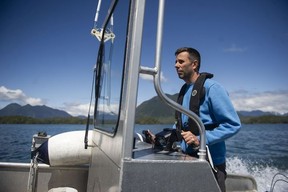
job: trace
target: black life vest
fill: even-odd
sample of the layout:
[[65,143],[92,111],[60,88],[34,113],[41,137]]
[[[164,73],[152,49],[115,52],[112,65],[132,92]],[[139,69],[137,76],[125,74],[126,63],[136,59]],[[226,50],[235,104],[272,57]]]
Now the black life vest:
[[[193,89],[191,93],[190,104],[189,109],[199,116],[199,111],[201,99],[205,98],[205,92],[204,83],[207,78],[212,78],[213,74],[208,73],[204,72],[206,73],[200,73],[200,75],[197,79],[193,87]],[[188,130],[183,128],[182,123],[182,119],[180,111],[176,111],[175,114],[176,123],[176,127],[178,134],[182,130],[186,131],[190,131],[195,135],[199,136],[199,131],[197,127],[198,127],[195,121],[193,121],[190,117],[188,120]],[[179,93],[178,97],[177,102],[182,105],[183,99],[184,96],[187,88],[187,84],[185,83],[182,87]],[[218,127],[218,124],[212,124],[210,125],[205,125],[205,130],[212,130],[217,127]]]

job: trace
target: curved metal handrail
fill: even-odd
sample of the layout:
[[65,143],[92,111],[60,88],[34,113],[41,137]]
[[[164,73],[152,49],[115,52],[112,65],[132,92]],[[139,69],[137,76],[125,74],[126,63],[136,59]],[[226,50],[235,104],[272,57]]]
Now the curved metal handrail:
[[161,61],[162,38],[163,29],[164,11],[165,0],[159,0],[158,20],[157,31],[156,45],[155,68],[142,67],[141,65],[140,69],[140,73],[149,74],[149,75],[153,75],[154,79],[154,84],[155,90],[160,98],[169,105],[169,106],[178,111],[185,114],[193,120],[195,121],[198,127],[200,135],[200,147],[198,155],[200,160],[206,160],[206,140],[205,129],[204,125],[199,117],[193,112],[184,108],[179,104],[166,96],[161,87],[160,81]]

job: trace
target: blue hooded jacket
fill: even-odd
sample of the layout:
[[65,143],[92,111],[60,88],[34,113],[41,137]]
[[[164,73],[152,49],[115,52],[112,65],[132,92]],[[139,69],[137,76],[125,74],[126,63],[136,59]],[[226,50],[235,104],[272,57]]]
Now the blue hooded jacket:
[[[207,79],[204,84],[205,90],[205,97],[200,103],[199,115],[204,125],[213,124],[218,124],[219,126],[212,130],[206,130],[206,145],[208,145],[214,165],[217,165],[225,163],[226,151],[225,140],[236,134],[240,130],[241,126],[240,120],[234,108],[227,92],[220,84],[213,80]],[[187,86],[185,94],[183,98],[182,107],[189,109],[190,98],[191,96],[191,92],[193,88],[193,83]],[[187,144],[186,144],[184,140],[181,143],[182,151],[188,154],[193,153],[193,148]],[[182,113],[182,125],[183,127],[187,126],[188,122],[188,116]],[[200,140],[199,135],[198,138]]]

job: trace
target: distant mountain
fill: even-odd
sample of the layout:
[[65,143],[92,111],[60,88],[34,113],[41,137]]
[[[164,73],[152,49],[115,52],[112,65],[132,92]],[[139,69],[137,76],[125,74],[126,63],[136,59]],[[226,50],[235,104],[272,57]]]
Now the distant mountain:
[[[175,114],[175,110],[170,107],[162,102],[158,96],[156,96],[151,99],[146,101],[139,105],[136,109],[136,123],[170,123],[175,121],[174,114]],[[272,112],[264,112],[260,110],[255,110],[253,111],[237,111],[240,117],[241,121],[246,122],[248,122],[247,120],[249,120],[253,121],[258,122],[256,118],[260,118],[262,122],[262,120],[264,116],[278,117],[276,121],[278,121],[283,122],[283,121],[287,122],[287,114],[282,115],[278,113]],[[169,98],[175,101],[177,100],[178,94],[170,95],[166,94]],[[271,122],[273,121],[269,118],[264,118],[266,123],[266,119],[269,119],[269,121],[267,120],[267,122]]]
[[40,106],[32,106],[28,104],[29,105],[22,106],[16,103],[14,103],[7,105],[7,106],[0,110],[0,116],[21,116],[30,117],[38,119],[51,118],[63,118],[72,117],[71,115],[64,111],[56,109],[51,108],[44,105]]
[[255,110],[251,111],[238,111],[238,114],[243,116],[256,117],[262,116],[275,115],[280,115],[279,113],[271,112],[264,112],[260,110]]
[[[167,105],[157,96],[155,96],[155,97],[140,104],[136,109],[136,122],[141,123],[141,121],[154,121],[154,123],[169,123],[174,122],[174,118],[175,110]],[[165,95],[176,102],[178,94],[171,95],[167,94]]]
[[13,116],[13,114],[17,113],[17,109],[18,111],[22,106],[16,103],[14,103],[7,105],[7,106],[0,110],[0,116]]

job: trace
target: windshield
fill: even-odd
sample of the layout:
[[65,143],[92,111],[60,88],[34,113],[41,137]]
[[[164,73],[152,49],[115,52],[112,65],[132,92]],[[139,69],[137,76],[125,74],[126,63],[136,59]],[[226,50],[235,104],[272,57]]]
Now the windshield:
[[[100,43],[95,72],[96,73],[95,94],[96,101],[95,102],[94,123],[94,127],[109,133],[115,133],[117,126],[119,116],[121,93],[122,77],[124,61],[126,38],[126,32],[128,17],[129,3],[117,5],[117,1],[113,1],[108,9],[104,10],[101,9],[99,16],[103,13],[108,12],[104,22],[103,27],[97,28],[97,25],[94,25],[94,33],[100,33]],[[104,9],[106,1],[101,7]],[[103,31],[105,32],[103,37]]]

